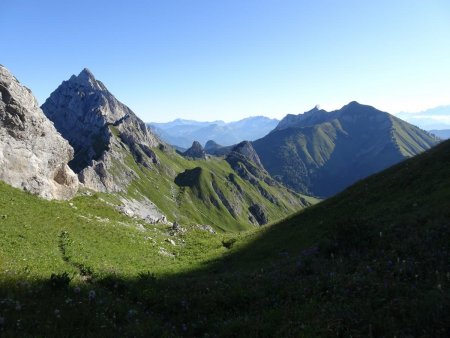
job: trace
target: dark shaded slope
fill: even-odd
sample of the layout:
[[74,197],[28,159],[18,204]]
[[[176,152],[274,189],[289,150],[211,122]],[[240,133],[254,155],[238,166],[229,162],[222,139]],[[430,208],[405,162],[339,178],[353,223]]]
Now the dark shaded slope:
[[[261,233],[252,242],[223,261],[210,268],[220,273],[219,278],[232,289],[242,287],[251,280],[252,288],[245,293],[246,301],[239,300],[237,293],[230,295],[227,303],[246,308],[246,319],[253,328],[260,326],[265,329],[247,329],[237,324],[243,333],[260,334],[269,332],[273,335],[292,336],[304,335],[309,336],[447,336],[450,329],[450,228],[450,141],[359,182],[338,195],[303,211]],[[244,276],[234,282],[224,276]]]

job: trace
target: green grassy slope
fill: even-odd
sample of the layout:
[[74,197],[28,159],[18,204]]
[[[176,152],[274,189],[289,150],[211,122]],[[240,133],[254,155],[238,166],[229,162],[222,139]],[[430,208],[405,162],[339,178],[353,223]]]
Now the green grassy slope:
[[[358,183],[335,197],[303,211],[276,225],[237,235],[214,235],[191,227],[187,233],[171,235],[165,226],[143,226],[114,212],[99,196],[80,196],[72,202],[46,202],[0,183],[0,333],[4,336],[63,336],[67,335],[146,336],[329,336],[448,336],[450,328],[450,184],[450,142],[446,142],[426,152]],[[65,271],[71,279],[64,278]]]
[[[184,158],[168,147],[154,150],[159,162],[149,168],[143,165],[138,164],[127,145],[120,141],[119,135],[114,135],[121,144],[115,151],[122,154],[124,161],[116,161],[110,171],[114,175],[132,169],[137,176],[130,182],[127,192],[117,194],[120,196],[139,200],[144,196],[150,199],[167,216],[170,221],[177,221],[182,224],[208,224],[221,231],[241,231],[255,227],[249,220],[249,207],[255,203],[262,206],[267,214],[270,222],[279,220],[304,207],[317,202],[317,199],[298,194],[280,185],[270,186],[263,181],[260,182],[260,188],[239,177],[226,161],[221,158],[211,157],[206,160],[202,159],[196,160]],[[183,184],[183,174],[192,172],[190,184]],[[276,198],[276,203],[268,199],[259,190],[263,189]],[[192,170],[198,168],[198,175]],[[143,152],[141,156],[146,157]]]
[[252,143],[268,172],[296,191],[304,192],[323,197],[331,196],[360,179],[382,170],[406,158],[416,155],[437,144],[437,140],[428,133],[393,116],[369,106],[362,105],[353,102],[339,110],[332,112],[318,111],[296,116],[289,116],[290,123],[280,123],[283,127],[278,128],[263,138]]

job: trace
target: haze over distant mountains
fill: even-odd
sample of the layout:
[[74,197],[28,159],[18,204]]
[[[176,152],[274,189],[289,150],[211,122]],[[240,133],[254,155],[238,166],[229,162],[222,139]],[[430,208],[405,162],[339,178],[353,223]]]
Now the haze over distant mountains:
[[425,130],[439,130],[450,129],[450,105],[444,105],[418,112],[401,112],[394,115],[398,117]]
[[251,141],[263,137],[276,127],[279,121],[277,119],[273,119],[262,116],[255,116],[236,121],[227,123],[223,121],[202,122],[190,120],[177,119],[171,122],[163,123],[150,123],[148,124],[163,140],[172,145],[184,148],[189,148],[195,140],[204,145],[207,141],[212,140],[221,145],[226,146],[236,144],[245,140]]

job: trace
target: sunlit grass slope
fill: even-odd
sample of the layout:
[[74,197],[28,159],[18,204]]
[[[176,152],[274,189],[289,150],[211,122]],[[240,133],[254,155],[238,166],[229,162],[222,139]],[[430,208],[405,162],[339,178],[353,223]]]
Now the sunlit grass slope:
[[[142,199],[144,195],[153,202],[167,216],[170,221],[177,221],[183,224],[208,224],[220,231],[240,231],[252,229],[256,226],[249,221],[249,208],[255,204],[262,206],[270,222],[276,221],[319,201],[315,198],[296,193],[280,185],[269,185],[261,179],[258,186],[240,177],[223,158],[213,157],[206,159],[188,159],[178,154],[169,147],[162,147],[154,150],[159,162],[149,168],[137,163],[128,146],[121,141],[121,147],[115,151],[123,153],[124,161],[117,160],[111,170],[113,175],[131,169],[137,176],[132,179],[126,193],[118,194],[125,198]],[[190,184],[184,184],[182,178],[190,174]],[[268,199],[262,194],[261,189],[274,198]],[[114,136],[119,140],[118,135]]]

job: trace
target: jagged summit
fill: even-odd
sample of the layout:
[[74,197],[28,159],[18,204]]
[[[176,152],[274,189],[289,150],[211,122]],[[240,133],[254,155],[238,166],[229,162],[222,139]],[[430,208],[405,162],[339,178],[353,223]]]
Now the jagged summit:
[[192,145],[188,150],[183,153],[184,156],[194,158],[198,158],[205,159],[206,157],[206,153],[203,147],[202,146],[198,141],[194,141]]
[[107,89],[104,84],[100,81],[96,79],[92,72],[87,68],[85,68],[77,75],[79,76],[73,75],[72,75],[68,81],[69,82],[79,85],[79,86],[88,87],[92,88],[94,90],[107,91]]
[[108,90],[104,84],[95,78],[91,71],[86,68],[77,76],[73,75],[69,80],[63,82],[50,96],[42,106],[44,113],[54,124],[57,129],[69,142],[75,150],[75,158],[69,164],[74,171],[78,173],[82,183],[96,190],[105,191],[115,191],[123,189],[123,185],[117,181],[113,184],[114,179],[111,175],[107,175],[107,169],[111,164],[113,158],[117,158],[118,152],[114,150],[120,147],[114,136],[114,132],[128,146],[137,160],[148,166],[158,161],[151,149],[159,144],[159,140],[134,113],[131,109],[116,99]]

